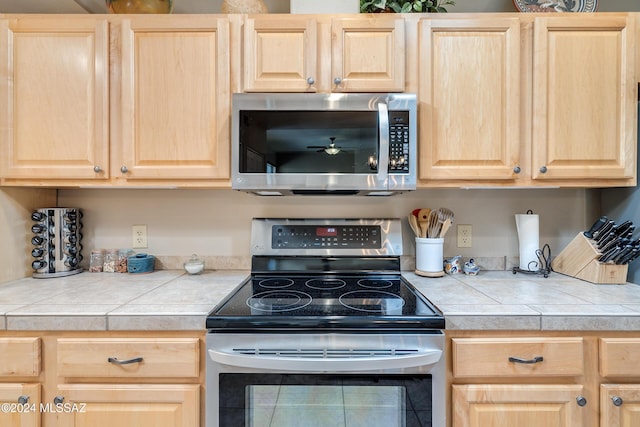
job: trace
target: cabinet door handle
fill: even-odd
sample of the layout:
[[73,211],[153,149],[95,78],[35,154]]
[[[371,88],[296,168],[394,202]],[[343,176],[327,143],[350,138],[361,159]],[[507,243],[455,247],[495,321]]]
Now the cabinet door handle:
[[543,174],[547,172],[547,170],[548,170],[546,166],[542,166],[541,168],[540,166],[539,172]]
[[123,365],[143,362],[143,357],[138,357],[126,360],[120,360],[114,357],[108,357],[108,362],[111,363],[118,365]]
[[337,87],[338,86],[342,83],[342,79],[340,77],[336,77],[335,79],[334,77],[334,83]]
[[96,165],[93,169],[95,173],[99,173],[102,172],[102,168],[100,166]]
[[20,404],[27,404],[29,400],[30,397],[25,395],[21,395],[20,397],[19,395],[18,402]]
[[312,77],[308,77],[306,81],[309,86],[313,85],[315,83],[315,79]]
[[586,406],[587,402],[587,399],[583,396],[578,396],[576,399],[578,406],[582,407]]
[[525,359],[514,357],[510,357],[509,356],[508,361],[513,363],[528,364],[533,364],[538,363],[543,361],[543,357],[541,356],[535,356],[534,358],[530,359]]
[[513,172],[516,174],[518,174],[522,171],[521,170],[520,166],[516,166],[513,168]]
[[125,174],[128,173],[128,168],[126,166],[122,166],[120,169],[121,173]]
[[63,403],[64,401],[64,397],[62,396],[55,396],[53,400],[54,404],[58,405]]
[[613,405],[617,407],[621,406],[623,404],[623,400],[621,397],[617,396],[613,396],[611,397]]

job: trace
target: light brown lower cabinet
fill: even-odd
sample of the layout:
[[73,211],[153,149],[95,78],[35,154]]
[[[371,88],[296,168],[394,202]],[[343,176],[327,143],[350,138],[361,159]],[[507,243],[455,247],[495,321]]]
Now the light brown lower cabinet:
[[630,337],[604,337],[599,340],[600,368],[600,374],[603,379],[600,388],[600,425],[608,427],[629,427],[640,426],[640,338]]
[[452,339],[452,375],[455,382],[475,382],[475,384],[453,384],[452,389],[452,427],[540,427],[581,427],[585,425],[587,399],[582,382],[585,369],[584,342],[582,337],[563,337],[508,336],[504,337],[473,337]]
[[20,383],[2,383],[0,386],[0,404],[3,408],[0,412],[0,426],[17,427],[35,427],[40,426],[40,415],[39,411],[40,405],[40,393],[41,385],[38,383],[34,384]]
[[75,384],[58,386],[60,411],[57,417],[57,427],[102,427],[125,426],[183,427],[199,426],[199,385],[187,384],[172,385],[140,384]]
[[579,427],[640,427],[640,331],[606,332],[564,331],[560,332],[520,331],[447,331],[450,354],[450,367],[447,373],[451,385],[449,427]]
[[584,388],[580,385],[534,385],[528,384],[506,385],[483,385],[456,385],[452,386],[453,426],[484,427],[574,427],[583,426],[584,412],[576,401],[576,396],[582,396]]
[[0,402],[3,406],[0,412],[0,427],[111,427],[115,426],[196,427],[204,425],[203,393],[204,373],[204,332],[95,332],[91,334],[76,332],[38,332],[31,336],[6,331],[0,333]]

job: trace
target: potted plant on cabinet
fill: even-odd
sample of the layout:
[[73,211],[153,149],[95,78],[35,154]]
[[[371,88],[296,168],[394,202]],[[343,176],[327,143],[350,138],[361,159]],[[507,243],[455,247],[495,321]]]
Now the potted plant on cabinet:
[[448,9],[444,6],[455,5],[455,0],[360,0],[360,12],[363,13],[422,13],[446,13]]

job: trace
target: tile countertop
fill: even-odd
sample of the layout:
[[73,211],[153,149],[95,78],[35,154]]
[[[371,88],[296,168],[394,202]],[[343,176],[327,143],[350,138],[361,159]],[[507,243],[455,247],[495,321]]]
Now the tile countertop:
[[[201,275],[189,276],[181,270],[161,270],[148,274],[86,273],[66,277],[42,279],[25,278],[0,285],[0,330],[79,331],[118,330],[204,330],[206,315],[220,300],[248,276],[248,271],[207,271]],[[407,271],[402,275],[444,312],[448,329],[469,330],[581,330],[640,331],[640,286],[635,284],[617,285],[597,285],[554,273],[547,278],[519,273],[515,275],[508,271],[485,271],[476,276],[455,275],[438,278],[424,278]]]

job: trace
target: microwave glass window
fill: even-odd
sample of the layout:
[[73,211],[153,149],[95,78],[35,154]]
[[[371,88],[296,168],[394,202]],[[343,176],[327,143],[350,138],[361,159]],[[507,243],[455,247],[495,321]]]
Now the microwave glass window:
[[242,110],[240,114],[240,173],[343,173],[376,174],[379,156],[378,143],[378,111],[288,111]]

